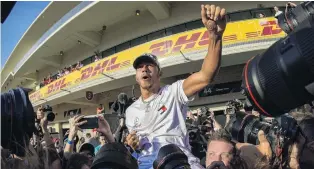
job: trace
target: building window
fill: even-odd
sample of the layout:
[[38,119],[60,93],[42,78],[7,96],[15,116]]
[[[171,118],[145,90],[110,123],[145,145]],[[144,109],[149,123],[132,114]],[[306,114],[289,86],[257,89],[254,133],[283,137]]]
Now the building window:
[[250,19],[252,19],[252,15],[251,15],[250,11],[242,11],[244,12],[233,13],[229,14],[230,18],[230,21],[234,22],[235,21]]
[[164,30],[157,31],[147,35],[147,40],[150,41],[161,38],[165,36],[165,30],[163,29]]
[[191,21],[193,22],[186,23],[186,26],[187,30],[191,30],[200,28],[204,27],[204,26],[201,20],[197,20],[195,21]]
[[260,18],[259,15],[261,13],[265,15],[265,17],[269,17],[273,16],[272,11],[269,9],[255,9],[257,10],[252,10],[251,12],[254,18]]
[[102,52],[102,54],[103,58],[110,56],[114,54],[115,54],[115,47],[113,47],[111,48],[106,50]]
[[147,42],[147,36],[144,36],[131,40],[130,44],[132,48],[133,47]]
[[130,48],[130,41],[123,43],[117,46],[116,47],[116,53],[126,50]]
[[92,63],[92,57],[94,56],[91,56],[87,58],[80,62],[84,65],[84,66],[89,64]]
[[181,24],[181,25],[174,26],[166,29],[166,35],[168,36],[174,34],[180,33],[186,31],[186,29],[185,24]]

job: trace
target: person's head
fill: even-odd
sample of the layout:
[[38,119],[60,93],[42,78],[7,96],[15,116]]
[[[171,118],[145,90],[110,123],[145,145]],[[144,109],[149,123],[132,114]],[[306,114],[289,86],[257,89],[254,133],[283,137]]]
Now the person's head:
[[99,141],[101,144],[102,145],[106,144],[106,140],[104,136],[99,136]]
[[76,153],[75,153],[71,155],[67,163],[66,169],[90,169],[89,165],[89,161],[88,157],[82,154]]
[[92,144],[88,143],[85,143],[81,145],[79,149],[79,153],[88,157],[89,161],[88,162],[88,166],[92,166],[91,165],[94,159],[95,153],[95,148]]
[[208,143],[206,158],[206,167],[210,165],[212,162],[217,161],[221,161],[228,167],[230,167],[230,161],[232,160],[233,156],[235,153],[235,148],[233,143],[232,143],[230,134],[226,131],[222,129],[223,130],[218,130],[216,131],[212,134]]
[[259,13],[259,18],[264,18],[265,16],[265,14],[261,13]]
[[276,12],[280,11],[278,10],[280,9],[276,6],[274,6],[275,13]]
[[227,167],[233,169],[237,168],[238,169],[246,169],[247,165],[243,159],[239,156],[234,142],[232,142],[232,140],[231,136],[226,130],[222,129],[215,131],[211,136],[209,140],[207,148],[206,161],[206,167],[210,166],[213,162],[222,161],[225,165]]
[[86,137],[89,138],[91,138],[91,134],[90,133],[86,133]]
[[99,104],[98,108],[101,109],[103,108],[103,105],[101,104]]
[[159,63],[156,56],[151,54],[144,54],[140,56],[134,61],[133,66],[136,71],[136,80],[142,90],[153,90],[151,89],[159,88],[160,84],[161,71],[160,68]]

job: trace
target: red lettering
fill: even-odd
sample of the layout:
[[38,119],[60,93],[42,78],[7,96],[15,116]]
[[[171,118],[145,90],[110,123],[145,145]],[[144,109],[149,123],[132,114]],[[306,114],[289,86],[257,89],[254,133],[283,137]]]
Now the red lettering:
[[93,70],[93,67],[89,67],[85,68],[83,71],[82,69],[81,75],[82,73],[81,77],[81,80],[84,80],[90,77]]
[[94,75],[98,74],[98,72],[101,68],[100,64],[102,63],[98,63],[94,69],[92,74],[91,77],[96,76]]
[[100,71],[98,72],[99,74],[103,73],[103,72],[107,66],[109,62],[109,59],[108,59],[106,60],[102,63],[102,65]]
[[51,93],[53,90],[53,85],[49,85],[48,87],[48,91],[47,94]]
[[149,48],[151,51],[151,53],[157,56],[160,56],[164,55],[170,51],[170,47],[171,48],[173,43],[172,40],[169,40],[155,44],[151,45],[151,47]]
[[210,44],[209,43],[209,36],[208,31],[204,31],[203,33],[203,37],[202,35],[201,39],[198,44],[200,45],[198,46],[202,46]]
[[188,36],[190,35],[184,35],[186,36],[179,37],[176,43],[174,49],[173,47],[172,52],[177,52],[181,50],[182,46],[186,45],[185,46],[182,50],[192,48],[195,46],[196,42],[200,36],[201,34],[201,32],[196,32],[198,33],[193,33],[189,39]]
[[113,57],[115,58],[111,58],[109,64],[106,69],[106,71],[113,70],[119,68],[120,64],[119,63],[115,64],[115,63],[117,59],[117,57]]
[[[270,21],[266,22],[261,22],[260,25],[263,26],[264,26],[264,28],[261,35],[264,36],[269,35],[278,34],[282,32],[282,29],[277,25],[276,21]],[[274,30],[274,26],[276,26],[275,28]]]
[[58,90],[65,87],[67,85],[63,82],[65,82],[65,78],[64,78],[60,80],[59,80],[48,86],[48,94],[49,94]]

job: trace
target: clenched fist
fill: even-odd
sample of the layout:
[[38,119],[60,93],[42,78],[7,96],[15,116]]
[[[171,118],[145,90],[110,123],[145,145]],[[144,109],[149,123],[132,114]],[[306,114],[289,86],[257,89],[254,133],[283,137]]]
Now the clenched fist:
[[136,134],[136,131],[132,131],[126,138],[125,143],[126,144],[133,148],[135,150],[137,150],[139,147],[139,138]]
[[226,11],[225,9],[218,6],[212,5],[201,5],[201,15],[202,21],[204,25],[207,29],[209,33],[213,33],[217,35],[222,35],[226,27],[226,21],[225,17]]

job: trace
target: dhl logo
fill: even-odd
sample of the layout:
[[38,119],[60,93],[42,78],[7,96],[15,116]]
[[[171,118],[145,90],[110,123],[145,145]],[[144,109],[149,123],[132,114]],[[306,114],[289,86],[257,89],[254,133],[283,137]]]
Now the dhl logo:
[[106,59],[107,60],[102,61],[96,65],[85,68],[81,71],[81,77],[76,80],[76,82],[85,80],[95,76],[99,74],[101,74],[105,71],[108,71],[118,69],[120,67],[120,63],[116,63],[118,56],[107,59]]
[[32,93],[34,94],[29,95],[29,99],[32,101],[36,101],[40,99],[42,96],[40,92],[41,91],[37,91],[37,92]]
[[260,25],[264,27],[261,35],[262,36],[272,35],[281,33],[282,31],[282,30],[278,25],[275,20],[271,20],[273,21],[260,22]]
[[[208,40],[209,36],[207,30],[205,29],[198,32],[192,33],[194,34],[184,35],[180,36],[176,41],[171,39],[162,41],[158,43],[151,45],[149,49],[151,53],[152,53],[158,56],[166,55],[172,53],[178,52],[182,50],[192,49],[193,48],[197,46],[200,47],[207,46],[208,44]],[[253,38],[261,36],[265,36],[279,34],[282,32],[281,28],[278,26],[275,20],[270,20],[272,21],[261,22],[259,25],[263,27],[262,31],[246,32],[245,34],[247,39]],[[235,34],[227,35],[228,36],[223,36],[223,42],[227,42],[234,41],[238,40],[238,37],[241,37],[241,32],[238,36],[236,32]]]
[[48,89],[47,94],[50,94],[51,93],[59,90],[66,87],[68,85],[65,83],[66,77],[63,78],[57,81],[50,85],[48,85]]

